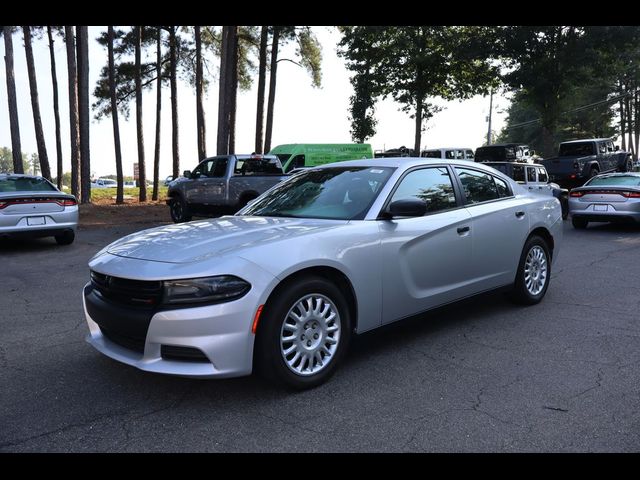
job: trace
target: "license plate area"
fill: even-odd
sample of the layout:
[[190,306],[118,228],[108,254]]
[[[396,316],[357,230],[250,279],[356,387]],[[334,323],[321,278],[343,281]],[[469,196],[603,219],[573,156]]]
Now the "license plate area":
[[598,211],[602,212],[603,211],[607,211],[608,209],[608,205],[595,204],[594,207],[594,211]]
[[27,225],[32,226],[41,225],[45,225],[45,218],[44,216],[40,216],[38,217],[28,217],[27,220]]

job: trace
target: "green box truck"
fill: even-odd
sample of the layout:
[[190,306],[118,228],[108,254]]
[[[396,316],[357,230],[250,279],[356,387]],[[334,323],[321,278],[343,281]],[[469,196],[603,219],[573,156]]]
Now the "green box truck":
[[329,163],[367,158],[374,158],[373,151],[370,144],[352,144],[289,144],[279,145],[273,148],[268,155],[276,155],[280,160],[286,173],[296,168],[309,167],[313,167]]

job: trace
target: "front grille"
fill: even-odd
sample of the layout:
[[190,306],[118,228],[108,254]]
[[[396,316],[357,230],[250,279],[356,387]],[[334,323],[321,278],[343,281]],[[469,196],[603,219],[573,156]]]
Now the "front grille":
[[101,296],[107,299],[121,304],[152,307],[159,304],[162,296],[162,281],[143,281],[127,279],[105,275],[91,270],[91,279],[92,283]]
[[161,348],[161,355],[163,359],[170,360],[174,360],[194,362],[209,362],[209,360],[203,352],[196,348],[180,346],[162,345]]
[[116,332],[113,330],[107,329],[100,325],[100,330],[105,337],[111,341],[123,347],[140,353],[144,353],[145,337],[140,338],[127,335],[120,332]]

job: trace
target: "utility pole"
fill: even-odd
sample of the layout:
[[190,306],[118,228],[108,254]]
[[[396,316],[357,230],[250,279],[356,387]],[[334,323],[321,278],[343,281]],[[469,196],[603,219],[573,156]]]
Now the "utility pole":
[[492,107],[493,95],[493,91],[491,88],[490,93],[490,105],[488,117],[488,122],[487,141],[487,145],[491,145],[491,136],[492,116]]

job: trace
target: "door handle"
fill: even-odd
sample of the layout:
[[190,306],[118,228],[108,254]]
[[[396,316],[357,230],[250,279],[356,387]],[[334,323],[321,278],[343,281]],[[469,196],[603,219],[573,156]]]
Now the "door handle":
[[469,226],[466,226],[462,227],[458,227],[457,229],[457,233],[461,235],[470,231],[470,227]]
[[514,213],[517,218],[520,218],[524,216],[525,214],[525,212],[523,211],[518,211]]

